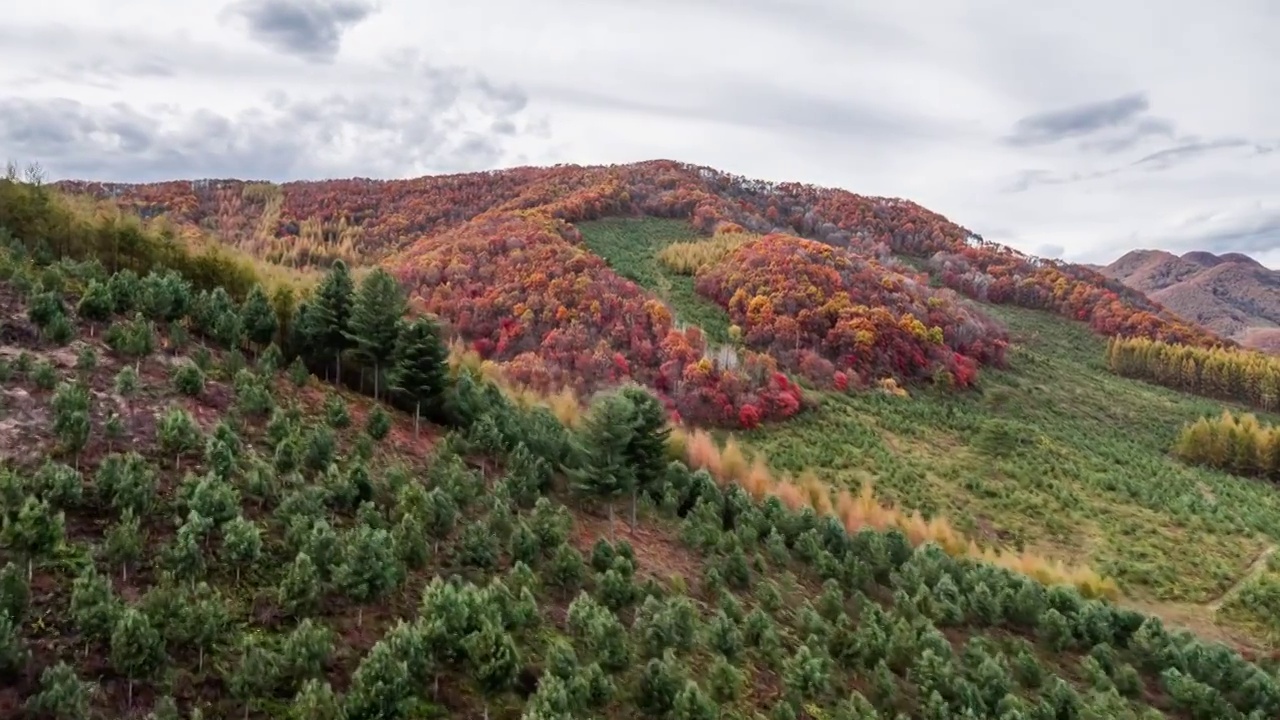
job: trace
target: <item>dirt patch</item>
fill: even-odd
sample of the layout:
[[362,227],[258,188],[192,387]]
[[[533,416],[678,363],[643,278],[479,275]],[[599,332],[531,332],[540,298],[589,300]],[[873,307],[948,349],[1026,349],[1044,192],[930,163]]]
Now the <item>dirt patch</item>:
[[[658,580],[666,581],[677,575],[681,576],[691,585],[697,582],[703,575],[703,561],[691,550],[683,545],[672,531],[651,524],[651,519],[645,518],[638,528],[631,528],[627,518],[620,513],[615,524],[617,541],[626,540],[633,548],[638,566],[638,573],[653,577]],[[576,547],[588,557],[596,541],[601,538],[610,539],[610,526],[607,518],[583,513],[575,516],[575,531],[573,541]]]

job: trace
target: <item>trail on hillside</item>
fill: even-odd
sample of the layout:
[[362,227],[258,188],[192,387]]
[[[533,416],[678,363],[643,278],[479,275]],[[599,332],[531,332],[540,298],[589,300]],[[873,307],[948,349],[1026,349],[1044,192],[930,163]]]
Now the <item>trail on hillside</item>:
[[1277,546],[1273,544],[1264,549],[1237,582],[1225,591],[1216,599],[1208,603],[1207,607],[1215,613],[1250,580],[1263,571],[1270,556],[1277,550]]

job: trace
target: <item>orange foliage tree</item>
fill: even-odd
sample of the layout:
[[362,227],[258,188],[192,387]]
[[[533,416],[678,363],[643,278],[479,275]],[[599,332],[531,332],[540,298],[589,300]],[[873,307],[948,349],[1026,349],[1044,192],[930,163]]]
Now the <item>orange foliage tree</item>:
[[880,263],[822,243],[781,234],[771,234],[741,245],[715,264],[703,268],[697,275],[697,290],[727,308],[733,322],[742,328],[747,346],[770,353],[783,364],[820,383],[837,385],[837,371],[861,386],[887,376],[907,380],[946,373],[948,381],[965,388],[975,380],[978,363],[1002,364],[1007,343],[1004,331],[988,319],[933,291],[921,278],[907,276]]

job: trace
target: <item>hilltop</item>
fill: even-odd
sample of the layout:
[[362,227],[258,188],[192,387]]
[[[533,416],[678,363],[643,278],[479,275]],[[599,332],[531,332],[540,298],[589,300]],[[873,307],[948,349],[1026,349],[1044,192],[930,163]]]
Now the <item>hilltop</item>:
[[1268,455],[1280,434],[1256,430],[1224,463],[1216,442],[1169,451],[1183,424],[1221,413],[1221,401],[1256,407],[1272,423],[1280,370],[1088,267],[1022,257],[910,202],[790,184],[772,185],[665,161],[610,168],[539,168],[398,182],[256,183],[205,181],[139,186],[65,182],[53,190],[0,180],[0,227],[5,228],[5,406],[19,408],[0,429],[5,482],[4,589],[11,702],[60,703],[52,714],[78,718],[80,702],[105,713],[208,716],[405,717],[706,717],[838,718],[911,717],[1271,717],[1279,710],[1276,543],[1280,504]]
[[1114,278],[1143,293],[1187,319],[1250,347],[1269,350],[1280,349],[1280,271],[1271,270],[1245,255],[1237,253],[1218,255],[1201,251],[1184,253],[1181,257],[1160,250],[1134,250],[1099,270],[1103,275]]

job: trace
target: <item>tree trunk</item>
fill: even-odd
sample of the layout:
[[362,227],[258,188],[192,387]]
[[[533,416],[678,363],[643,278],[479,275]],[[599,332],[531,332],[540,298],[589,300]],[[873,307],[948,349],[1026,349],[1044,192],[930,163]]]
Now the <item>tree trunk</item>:
[[634,534],[636,528],[637,522],[638,489],[633,489],[631,499],[631,507],[630,528],[632,533]]
[[415,423],[414,427],[415,431],[415,439],[419,437],[419,433],[420,411],[421,403],[419,400],[415,405],[415,415],[414,417]]
[[374,399],[379,401],[380,385],[380,366],[378,362],[374,362]]
[[609,521],[611,542],[616,544],[616,535],[615,520],[614,505],[611,501],[608,505],[608,517]]

